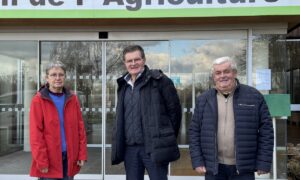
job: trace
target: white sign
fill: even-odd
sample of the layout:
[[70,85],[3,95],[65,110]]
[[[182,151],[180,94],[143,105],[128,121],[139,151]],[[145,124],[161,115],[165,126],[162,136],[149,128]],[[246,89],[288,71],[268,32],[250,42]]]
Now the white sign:
[[259,90],[271,90],[271,70],[269,69],[257,69],[256,72],[256,88]]

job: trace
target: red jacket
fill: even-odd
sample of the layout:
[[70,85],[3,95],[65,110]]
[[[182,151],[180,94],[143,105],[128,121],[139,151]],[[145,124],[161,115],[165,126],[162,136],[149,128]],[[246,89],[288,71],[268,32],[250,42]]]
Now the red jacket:
[[[61,141],[59,117],[58,112],[54,104],[49,95],[47,88],[43,88],[32,99],[30,110],[30,143],[32,155],[32,164],[29,176],[51,178],[61,178],[63,177]],[[67,148],[68,166],[68,176],[74,176],[79,172],[80,168],[77,164],[77,160],[87,160],[87,152],[86,147],[87,143],[86,139],[86,135],[79,102],[76,96],[68,91],[64,90],[65,94],[64,117],[64,124]],[[40,169],[48,167],[48,173],[41,173]]]

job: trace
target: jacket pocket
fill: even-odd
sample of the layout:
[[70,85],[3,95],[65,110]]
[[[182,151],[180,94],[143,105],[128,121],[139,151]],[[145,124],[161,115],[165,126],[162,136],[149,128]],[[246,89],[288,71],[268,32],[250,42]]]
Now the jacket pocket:
[[257,110],[256,110],[257,108],[255,104],[247,103],[239,103],[238,106],[238,112],[237,110],[238,115],[242,116],[243,118],[238,119],[242,121],[249,122],[255,121],[257,120],[256,116],[257,118]]
[[177,147],[177,144],[175,134],[173,129],[171,128],[164,128],[166,129],[161,129],[158,134],[153,140],[153,148],[155,149],[164,147],[168,147],[176,145]]
[[174,131],[172,128],[166,128],[160,130],[158,136],[154,137],[153,140],[153,148],[151,154],[151,160],[157,163],[165,163],[177,160],[180,156],[180,154],[176,138]]

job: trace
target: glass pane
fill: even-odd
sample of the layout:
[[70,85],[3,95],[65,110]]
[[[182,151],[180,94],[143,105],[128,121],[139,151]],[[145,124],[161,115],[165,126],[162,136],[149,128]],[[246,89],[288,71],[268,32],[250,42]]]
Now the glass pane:
[[[102,74],[102,46],[101,42],[71,42],[65,41],[63,42],[42,42],[41,47],[41,72],[40,76],[44,78],[46,65],[51,61],[59,60],[65,64],[67,68],[66,79],[66,87],[74,91],[80,100],[82,113],[86,129],[88,145],[93,145],[99,148],[88,148],[89,152],[97,156],[89,156],[89,162],[82,169],[81,173],[101,174],[101,149],[100,149],[102,142],[102,80],[101,82]],[[100,165],[96,167],[89,167],[95,164]],[[43,78],[41,84],[46,81]]]
[[[287,128],[287,143],[288,141],[287,150],[288,157],[287,172],[289,179],[295,179],[300,177],[300,158],[299,160],[300,152],[300,109],[297,109],[297,111],[293,111],[288,121]],[[291,96],[291,103],[299,105],[300,103],[300,63],[299,59],[300,55],[300,40],[295,40],[287,41],[287,49],[289,56],[290,67],[288,69],[289,76],[288,79],[288,92]]]
[[[180,133],[178,139],[180,145],[188,145],[188,130],[190,121],[195,105],[195,101],[196,97],[213,86],[211,79],[211,66],[214,59],[224,56],[229,56],[236,60],[238,67],[238,78],[244,84],[246,80],[246,45],[247,41],[242,39],[222,39],[220,40],[186,40],[172,41],[170,42],[171,62],[171,76],[179,94],[182,105],[183,111],[182,123]],[[188,149],[181,149],[182,155],[180,160],[171,164],[171,175],[194,175],[191,164],[189,154],[184,152]]]
[[[290,103],[295,104],[300,104],[300,90],[299,92],[300,86],[300,65],[297,69],[293,69],[291,73],[292,73],[291,82],[291,87],[290,87],[292,99],[291,101],[293,101]],[[300,42],[299,45],[300,47]]]
[[97,175],[101,174],[101,172],[102,162],[100,158],[101,158],[102,152],[102,148],[96,147],[88,147],[88,161],[80,171],[80,174],[97,174]]
[[[287,80],[288,74],[286,73],[288,69],[289,64],[287,60],[286,45],[285,41],[282,40],[286,38],[281,35],[256,35],[253,41],[253,71],[252,75],[253,79],[253,85],[255,88],[259,84],[259,80],[256,76],[258,70],[271,70],[271,89],[258,89],[264,94],[268,94],[287,93]],[[287,173],[286,165],[287,161],[286,150],[286,146],[287,128],[286,119],[276,119],[275,123],[276,127],[276,132],[275,136],[276,138],[276,161],[277,165],[276,169],[277,173],[277,178],[283,179],[287,178]],[[264,176],[258,176],[255,178],[272,178],[273,176],[274,168],[271,173]]]
[[1,86],[0,91],[0,174],[28,174],[29,172],[31,155],[30,156],[29,137],[29,110],[32,96],[36,93],[38,78],[37,80],[38,64],[37,52],[38,42],[32,41],[0,41],[0,62],[1,66],[0,71],[0,82]]
[[255,37],[253,41],[253,72],[252,74],[254,87],[257,87],[258,83],[257,74],[257,70],[263,70],[267,69],[271,70],[271,82],[272,82],[270,91],[263,90],[261,91],[263,94],[276,93],[287,93],[286,84],[286,71],[289,65],[287,59],[286,49],[286,45],[285,41],[281,41],[285,37],[277,35],[261,35]]
[[289,77],[288,82],[289,80],[288,89],[290,90],[287,92],[291,94],[291,103],[294,104],[300,104],[300,90],[299,92],[300,86],[300,63],[299,59],[300,55],[300,40],[295,40],[291,41],[287,41],[286,43],[288,56],[290,65],[287,70],[288,74],[289,72]]
[[288,156],[287,157],[287,173],[289,178],[292,179],[296,179],[296,177],[300,177],[300,168],[299,163],[300,165],[300,158],[299,160],[300,154],[300,133],[299,135],[300,129],[300,113],[299,111],[296,111],[292,112],[290,119],[289,117],[289,122],[287,126],[287,152]]
[[172,163],[171,162],[171,166],[170,175],[173,176],[199,176],[199,174],[195,171],[193,169],[191,165],[191,159],[190,155],[189,150],[188,148],[180,148],[180,152],[181,156],[180,159]]
[[113,124],[115,120],[115,116],[117,97],[117,86],[116,79],[126,72],[125,66],[124,66],[122,58],[122,52],[125,47],[129,45],[136,44],[140,45],[144,48],[146,59],[146,63],[150,68],[159,69],[163,70],[168,75],[169,59],[168,42],[160,41],[125,41],[121,42],[106,42],[106,59],[106,67],[107,75],[106,73],[107,81],[107,97],[107,109],[106,132],[106,141],[107,145],[106,152],[106,174],[125,174],[124,167],[123,163],[119,165],[115,166],[111,166],[110,158],[111,156],[111,139]]
[[277,157],[277,176],[279,179],[283,179],[287,177],[287,166],[286,168],[287,162],[287,157],[286,155],[287,151],[286,144],[287,146],[286,137],[286,133],[287,126],[286,128],[287,122],[286,124],[286,119],[276,119],[276,135]]

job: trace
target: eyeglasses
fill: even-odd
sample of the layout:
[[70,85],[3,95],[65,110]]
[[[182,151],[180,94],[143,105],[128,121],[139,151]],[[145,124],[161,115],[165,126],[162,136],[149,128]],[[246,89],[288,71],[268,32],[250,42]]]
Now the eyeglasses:
[[134,58],[136,59],[131,59],[125,60],[125,63],[128,64],[132,64],[141,62],[143,59],[141,58]]
[[58,74],[54,73],[53,74],[49,74],[49,77],[54,78],[59,77],[57,78],[62,78],[66,75],[65,74],[59,73]]

